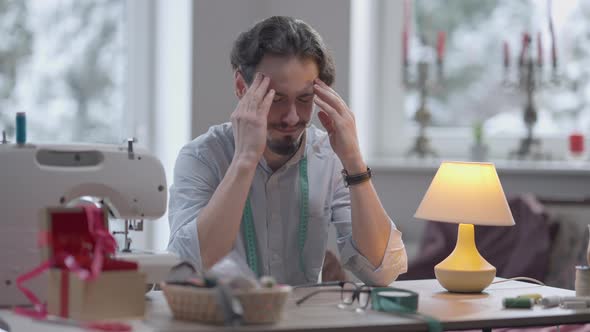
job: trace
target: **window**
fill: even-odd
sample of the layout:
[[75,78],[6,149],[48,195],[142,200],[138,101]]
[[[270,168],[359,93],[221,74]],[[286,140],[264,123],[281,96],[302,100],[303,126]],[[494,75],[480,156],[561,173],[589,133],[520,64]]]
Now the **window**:
[[36,142],[84,142],[121,143],[125,136],[124,112],[126,100],[126,2],[118,0],[84,1],[70,0],[32,0],[22,1],[0,0],[0,70],[0,130],[5,130],[12,141],[14,136],[15,112],[23,111],[27,112],[28,140]]
[[[414,13],[412,47],[414,59],[430,47],[421,46],[420,38],[430,45],[435,44],[436,31],[447,31],[448,45],[445,60],[445,79],[443,88],[433,92],[429,102],[434,127],[470,127],[481,121],[489,135],[512,134],[524,135],[525,129],[523,121],[524,90],[500,84],[507,78],[514,83],[517,79],[518,58],[522,48],[523,32],[529,32],[532,42],[528,49],[535,64],[535,74],[546,86],[536,93],[536,103],[539,114],[535,132],[541,135],[567,133],[580,127],[587,128],[590,120],[590,111],[586,105],[590,99],[590,82],[587,78],[590,73],[590,22],[590,4],[586,1],[508,0],[484,0],[424,1],[413,1]],[[558,61],[558,71],[563,79],[557,84],[552,84],[551,47],[551,36],[549,26],[549,11],[553,24],[557,43]],[[408,94],[405,108],[407,119],[411,119],[417,107],[418,98],[414,90]],[[503,67],[503,41],[508,45],[510,68],[506,71]],[[541,50],[542,68],[537,66]]]
[[[485,143],[490,147],[488,157],[492,159],[506,159],[511,151],[516,150],[527,131],[523,120],[525,101],[524,91],[504,85],[503,42],[508,42],[511,57],[509,75],[513,83],[517,78],[516,66],[524,31],[532,34],[530,52],[536,62],[539,32],[543,49],[543,75],[546,87],[534,94],[538,117],[533,134],[541,139],[541,148],[550,154],[553,159],[563,159],[567,154],[567,136],[577,129],[584,132],[590,129],[590,78],[590,2],[581,0],[563,1],[531,0],[446,0],[365,1],[351,0],[357,10],[352,11],[352,52],[362,52],[366,59],[362,66],[351,60],[352,73],[360,73],[358,77],[351,77],[351,102],[356,104],[355,110],[369,110],[370,115],[362,115],[370,121],[359,130],[359,136],[368,138],[370,150],[364,152],[373,158],[403,157],[415,143],[419,128],[413,118],[419,103],[417,91],[402,84],[402,34],[404,18],[404,4],[408,4],[410,21],[409,55],[411,61],[410,74],[416,75],[416,60],[423,58],[433,62],[436,57],[436,42],[438,31],[446,31],[446,44],[443,87],[429,92],[427,105],[432,114],[432,122],[426,133],[439,156],[445,158],[468,158],[475,136],[473,128],[482,123]],[[560,84],[551,84],[551,38],[549,30],[549,5],[550,3],[557,49]],[[365,90],[358,81],[373,84],[368,96],[356,92]],[[358,16],[364,11],[370,11],[370,21]],[[431,67],[431,78],[435,76],[435,68]]]

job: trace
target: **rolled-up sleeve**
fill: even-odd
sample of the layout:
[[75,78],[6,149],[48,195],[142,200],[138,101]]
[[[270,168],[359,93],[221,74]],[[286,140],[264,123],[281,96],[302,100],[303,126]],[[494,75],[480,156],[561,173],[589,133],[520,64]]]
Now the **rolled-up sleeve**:
[[197,223],[200,210],[207,205],[217,186],[216,174],[205,161],[204,157],[192,148],[187,146],[181,150],[175,164],[173,183],[170,189],[169,213],[170,235],[168,246],[169,251],[177,253],[182,260],[192,263],[198,270],[202,270],[202,264],[199,246]]
[[390,233],[388,243],[381,264],[377,267],[370,263],[366,257],[362,255],[353,241],[350,199],[349,189],[345,187],[340,176],[339,178],[336,182],[332,206],[332,222],[336,228],[337,232],[337,242],[343,266],[350,271],[363,282],[369,285],[375,285],[384,286],[388,285],[392,282],[401,274],[407,272],[407,254],[402,239],[402,235],[390,218]]

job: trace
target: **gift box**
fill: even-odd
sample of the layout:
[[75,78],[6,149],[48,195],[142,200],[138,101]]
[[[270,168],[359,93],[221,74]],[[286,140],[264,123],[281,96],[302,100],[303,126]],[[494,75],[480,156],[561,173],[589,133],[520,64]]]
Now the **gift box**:
[[50,264],[47,297],[47,313],[75,320],[94,320],[132,318],[143,318],[145,310],[145,275],[138,271],[137,263],[112,258],[116,245],[114,239],[108,231],[107,211],[93,206],[70,208],[48,208],[43,224],[40,241],[45,243],[43,252]]

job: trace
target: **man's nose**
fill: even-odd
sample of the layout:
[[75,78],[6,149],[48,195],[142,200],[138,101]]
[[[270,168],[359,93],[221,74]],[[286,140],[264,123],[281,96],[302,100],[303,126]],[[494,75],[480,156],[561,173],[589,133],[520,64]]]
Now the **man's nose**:
[[294,126],[297,125],[300,120],[300,118],[297,112],[297,108],[296,107],[293,103],[289,105],[289,106],[286,113],[285,113],[283,117],[282,122],[285,123],[290,126]]

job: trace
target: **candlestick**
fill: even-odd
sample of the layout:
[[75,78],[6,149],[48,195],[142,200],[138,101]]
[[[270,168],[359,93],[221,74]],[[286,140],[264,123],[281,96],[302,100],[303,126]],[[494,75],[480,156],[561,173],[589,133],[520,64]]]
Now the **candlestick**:
[[551,56],[552,66],[555,71],[557,67],[557,58],[556,43],[554,29],[552,17],[552,1],[548,0],[548,14],[549,28],[551,39]]
[[504,41],[503,44],[503,52],[504,66],[505,68],[509,68],[510,64],[510,54],[509,45],[507,41]]
[[538,52],[537,57],[537,64],[540,68],[543,64],[543,52],[542,41],[542,37],[540,32],[538,32],[537,37],[537,48]]
[[552,59],[552,65],[553,69],[556,69],[557,67],[557,53],[556,49],[555,40],[553,40],[551,51]]

